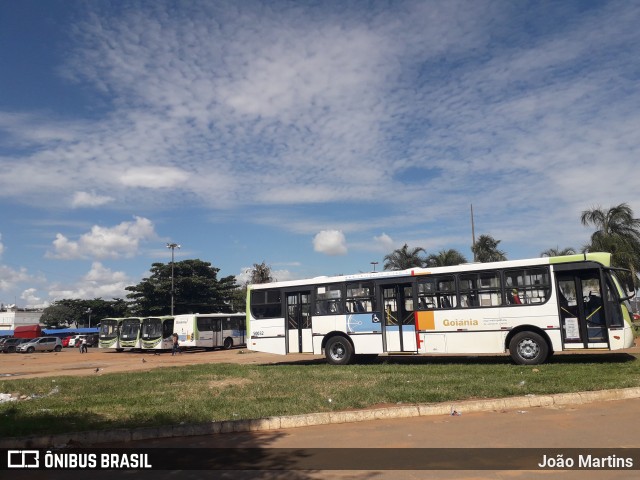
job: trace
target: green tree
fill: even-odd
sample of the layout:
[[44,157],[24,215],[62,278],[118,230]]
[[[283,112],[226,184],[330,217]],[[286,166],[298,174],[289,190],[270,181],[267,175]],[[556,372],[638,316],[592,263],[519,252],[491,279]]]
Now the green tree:
[[458,251],[454,249],[449,249],[447,250],[442,250],[436,254],[432,254],[427,257],[425,264],[425,266],[429,267],[452,266],[467,263],[467,259]]
[[474,255],[475,261],[483,263],[508,260],[507,259],[505,252],[498,249],[498,245],[502,241],[494,239],[491,235],[480,235],[472,249]]
[[72,309],[64,305],[54,303],[50,306],[45,308],[39,321],[50,328],[67,328],[76,317]]
[[[196,259],[177,262],[173,263],[174,293],[174,314],[189,313],[202,313],[231,312],[233,292],[237,289],[234,276],[229,276],[218,279],[219,268],[212,267],[211,263]],[[131,309],[137,315],[165,315],[170,313],[171,295],[171,263],[153,263],[151,270],[151,275],[136,285],[125,288],[130,292],[127,297],[131,302]]]
[[575,249],[571,247],[561,249],[558,247],[554,248],[551,248],[541,252],[541,257],[554,257],[559,256],[572,255],[576,253]]
[[604,251],[612,254],[612,266],[629,269],[632,273],[631,277],[626,279],[629,284],[635,288],[638,283],[637,274],[640,269],[640,219],[634,217],[633,211],[628,204],[622,203],[607,210],[597,207],[581,212],[581,223],[585,226],[592,226],[597,228],[590,238],[590,243],[583,247],[583,251]]
[[[58,312],[64,312],[66,323],[67,325],[77,327],[89,327],[89,321],[92,328],[99,324],[101,319],[109,317],[123,317],[128,315],[128,309],[127,304],[123,299],[105,300],[98,298],[90,300],[82,299],[63,299],[55,302],[44,310],[43,315],[45,320],[41,319],[43,323],[49,318],[53,321]],[[58,310],[54,307],[64,307],[66,310]]]
[[411,250],[405,242],[402,248],[394,250],[394,251],[384,257],[384,270],[403,270],[414,267],[420,267],[424,265],[425,260],[423,254],[426,253],[424,249],[420,247],[411,248]]

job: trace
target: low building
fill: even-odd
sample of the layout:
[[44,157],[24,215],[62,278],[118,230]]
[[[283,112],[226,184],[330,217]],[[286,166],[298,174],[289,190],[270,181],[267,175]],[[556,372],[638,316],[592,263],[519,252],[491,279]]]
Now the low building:
[[43,311],[33,311],[23,310],[12,308],[14,309],[2,310],[0,312],[0,331],[13,331],[17,326],[32,325],[40,324],[40,319],[42,315]]

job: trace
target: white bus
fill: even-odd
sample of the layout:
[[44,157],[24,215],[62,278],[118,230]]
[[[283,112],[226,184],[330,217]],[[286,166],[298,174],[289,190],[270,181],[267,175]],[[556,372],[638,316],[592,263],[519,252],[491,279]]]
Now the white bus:
[[246,342],[245,338],[246,332],[245,326],[246,320],[246,314],[242,313],[212,313],[210,314],[188,314],[176,315],[174,323],[174,333],[178,334],[179,343],[181,348],[197,347],[210,349],[219,348],[229,349],[235,346],[243,346]]
[[115,349],[121,352],[120,339],[120,327],[124,318],[106,318],[100,321],[99,338],[99,348],[106,348]]
[[174,320],[174,316],[156,316],[154,317],[146,317],[142,319],[141,328],[141,344],[143,350],[170,350],[172,347],[172,339]]
[[447,267],[421,268],[251,285],[247,294],[248,349],[279,354],[296,353],[324,354],[330,364],[349,364],[357,354],[496,354],[508,352],[517,364],[540,364],[556,351],[615,350],[632,347],[633,341],[629,299],[610,264],[610,253],[589,253],[578,255],[487,263],[477,263]]
[[141,337],[141,331],[142,317],[129,317],[123,319],[120,326],[119,337],[120,348],[140,349],[142,348]]

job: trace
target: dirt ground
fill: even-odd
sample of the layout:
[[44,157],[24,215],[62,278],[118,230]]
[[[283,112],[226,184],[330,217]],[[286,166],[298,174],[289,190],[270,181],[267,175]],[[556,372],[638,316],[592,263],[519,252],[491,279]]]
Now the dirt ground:
[[[0,380],[68,375],[91,375],[131,371],[142,371],[165,367],[211,363],[264,364],[289,363],[304,361],[324,361],[324,356],[308,354],[299,354],[279,355],[250,351],[245,348],[235,348],[228,350],[217,350],[209,351],[199,350],[187,351],[173,357],[169,351],[157,354],[147,352],[129,351],[117,352],[113,350],[90,348],[86,354],[80,354],[77,348],[66,348],[59,352],[38,352],[30,354],[16,353],[0,354]],[[632,348],[611,353],[619,354],[640,354],[640,345]],[[559,352],[555,355],[576,355],[572,352]]]
[[303,354],[283,356],[249,351],[243,348],[235,348],[230,350],[198,351],[189,351],[173,356],[168,352],[158,354],[129,351],[117,352],[113,350],[90,348],[86,354],[80,354],[77,348],[66,348],[59,352],[38,352],[30,354],[16,353],[0,354],[0,380],[67,375],[91,375],[130,371],[142,371],[165,367],[212,363],[267,364],[305,360],[320,359],[324,357]]

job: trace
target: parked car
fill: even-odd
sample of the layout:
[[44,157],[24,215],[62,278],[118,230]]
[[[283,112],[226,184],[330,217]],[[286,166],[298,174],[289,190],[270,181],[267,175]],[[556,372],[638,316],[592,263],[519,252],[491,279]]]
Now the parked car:
[[7,338],[0,346],[2,353],[16,353],[16,348],[19,344],[27,342],[30,339],[18,338]]
[[60,352],[62,349],[62,343],[60,338],[56,337],[39,337],[34,339],[30,339],[26,342],[19,344],[16,348],[16,352],[27,353],[31,353],[37,351],[53,351]]
[[62,344],[63,348],[69,347],[73,345],[69,345],[70,340],[76,336],[74,335],[70,335],[68,336],[63,338],[62,340]]

